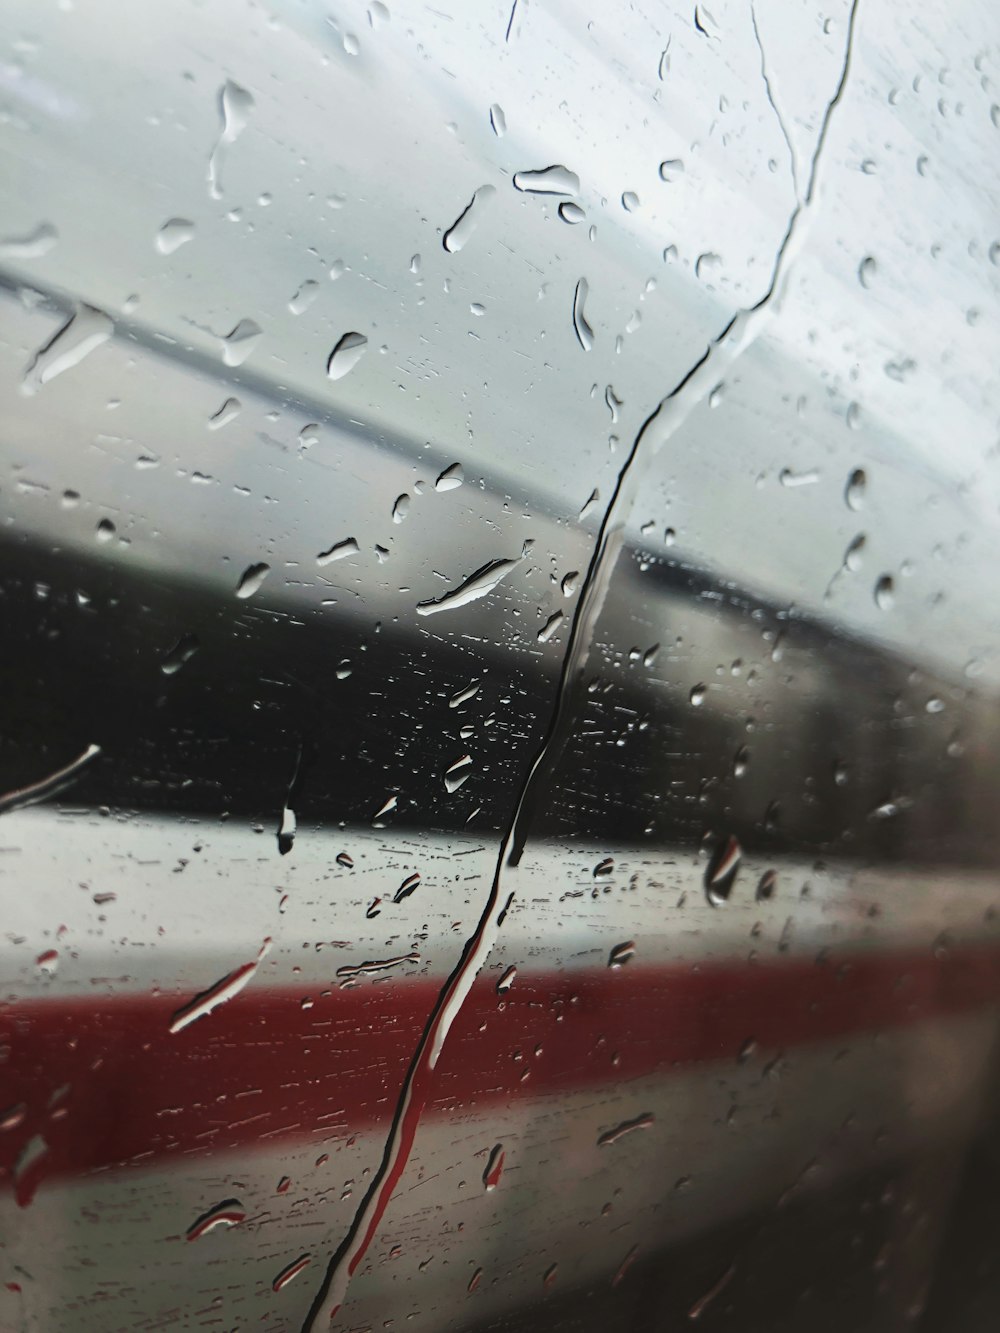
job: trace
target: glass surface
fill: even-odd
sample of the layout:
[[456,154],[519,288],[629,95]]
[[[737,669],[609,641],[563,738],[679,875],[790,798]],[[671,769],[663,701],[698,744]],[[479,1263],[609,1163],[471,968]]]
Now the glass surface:
[[9,0],[0,13],[0,895],[0,1328],[51,1333],[176,1328],[511,1330],[993,1330],[998,1316],[997,1002],[1000,997],[1000,619],[1000,172],[1000,16],[991,4],[578,3]]

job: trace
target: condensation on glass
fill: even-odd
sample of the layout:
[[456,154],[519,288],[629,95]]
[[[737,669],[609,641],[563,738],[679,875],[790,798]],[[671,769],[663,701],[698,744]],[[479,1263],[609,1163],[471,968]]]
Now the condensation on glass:
[[152,1328],[733,1328],[972,1329],[997,1315],[983,1202],[1000,1170],[986,1127],[995,1122],[1000,624],[998,17],[984,0],[906,8],[869,2],[579,6],[558,0],[443,5],[230,0],[150,6],[115,0],[13,0],[0,16],[2,512],[0,752],[0,1327],[48,1332]]

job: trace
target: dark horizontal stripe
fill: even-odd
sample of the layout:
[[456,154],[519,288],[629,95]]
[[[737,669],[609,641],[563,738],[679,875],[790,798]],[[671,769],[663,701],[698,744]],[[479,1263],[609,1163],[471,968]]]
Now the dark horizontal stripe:
[[[435,979],[392,977],[380,982],[363,981],[356,988],[264,989],[251,981],[243,992],[172,1036],[170,1020],[191,995],[135,995],[20,1000],[0,1007],[0,1043],[8,1053],[2,1069],[0,1172],[26,1203],[42,1180],[294,1141],[313,1141],[318,1147],[363,1130],[388,1127],[407,1066],[439,989]],[[451,1034],[428,1089],[427,1111],[438,1116],[487,1111],[516,1099],[623,1086],[631,1080],[682,1070],[702,1062],[735,1060],[751,1041],[763,1052],[894,1027],[978,1008],[1000,999],[1000,948],[985,946],[964,949],[793,959],[622,968],[518,975],[509,992],[497,996],[494,973],[480,977]],[[622,1120],[637,1111],[628,1096],[621,1096]]]
[[[806,1188],[789,1190],[802,1165],[790,1159],[774,1181],[774,1198],[782,1201],[717,1220],[703,1230],[695,1227],[667,1242],[656,1228],[622,1225],[617,1202],[598,1248],[578,1232],[574,1244],[542,1244],[518,1263],[521,1304],[504,1313],[483,1309],[483,1294],[510,1279],[488,1244],[481,1246],[482,1267],[477,1292],[449,1311],[448,1325],[461,1333],[602,1333],[608,1330],[731,1333],[884,1333],[910,1328],[923,1333],[986,1333],[997,1326],[996,1312],[1000,1305],[1000,1273],[994,1257],[1000,1244],[1000,1171],[979,1151],[974,1189],[960,1195],[943,1253],[937,1250],[937,1223],[945,1221],[943,1201],[949,1197],[956,1159],[948,1154],[933,1164],[902,1156],[836,1178],[829,1172]],[[672,1196],[667,1184],[661,1214],[683,1215],[686,1194]],[[907,1229],[905,1220],[915,1213],[934,1222]],[[928,1313],[917,1319],[931,1282]]]
[[[73,809],[200,816],[209,828],[222,815],[263,826],[261,845],[276,854],[280,798],[299,771],[297,849],[322,847],[340,822],[365,826],[390,793],[399,798],[390,829],[493,837],[506,827],[517,787],[552,708],[553,664],[545,653],[512,651],[505,639],[428,638],[423,628],[389,618],[372,640],[369,621],[336,607],[292,617],[268,600],[249,600],[109,559],[103,546],[69,552],[0,533],[5,654],[0,664],[5,727],[0,748],[0,793],[19,789],[47,776],[95,743],[102,753],[77,773],[63,800]],[[595,845],[696,849],[709,828],[771,862],[846,856],[859,863],[917,867],[997,866],[1000,852],[994,755],[999,744],[995,701],[852,641],[775,615],[732,589],[706,600],[701,581],[651,598],[647,584],[660,566],[626,560],[607,633],[631,644],[627,607],[646,606],[643,653],[662,640],[659,656],[621,662],[612,695],[581,693],[570,702],[578,722],[533,827],[536,838],[585,836]],[[754,709],[769,707],[768,722],[749,742],[754,783],[734,778],[733,757],[747,742],[738,683],[711,687],[697,710],[676,680],[666,643],[677,633],[691,643],[729,644],[725,655],[756,663],[767,633],[779,663],[761,662]],[[414,783],[414,773],[439,775],[457,757],[449,726],[491,713],[495,724],[476,733],[474,774],[458,792],[439,781]],[[396,727],[385,727],[383,706],[424,719],[401,746]],[[870,816],[897,791],[916,793],[913,805],[884,820]],[[475,678],[481,693],[454,714],[447,701]],[[198,649],[173,674],[163,674],[180,642]],[[666,763],[671,777],[653,816],[649,795]],[[331,662],[355,667],[331,689]],[[939,714],[925,711],[932,694],[947,704]],[[702,665],[707,679],[718,663],[712,654]]]

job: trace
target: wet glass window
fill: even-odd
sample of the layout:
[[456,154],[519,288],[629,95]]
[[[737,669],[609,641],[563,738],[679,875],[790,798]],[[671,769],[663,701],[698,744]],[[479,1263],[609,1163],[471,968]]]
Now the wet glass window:
[[1000,20],[984,0],[893,7],[862,0],[688,4],[253,0],[7,0],[0,21],[0,880],[0,1328],[58,1333],[156,1329],[531,1331],[705,1329],[979,1332],[1000,1322],[997,1006],[1000,1001],[1000,334]]

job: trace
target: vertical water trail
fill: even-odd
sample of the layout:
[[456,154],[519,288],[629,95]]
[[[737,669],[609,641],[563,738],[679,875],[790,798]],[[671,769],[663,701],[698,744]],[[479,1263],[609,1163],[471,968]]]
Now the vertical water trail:
[[303,1333],[322,1333],[340,1310],[350,1281],[362,1261],[408,1161],[436,1066],[447,1036],[497,938],[514,894],[504,883],[506,870],[518,865],[533,818],[540,789],[566,739],[572,688],[585,668],[593,636],[639,482],[636,461],[655,457],[721,379],[780,304],[794,260],[801,251],[816,201],[821,158],[833,112],[843,97],[849,74],[859,0],[852,0],[842,66],[834,94],[827,103],[810,163],[806,188],[798,197],[773,263],[769,287],[754,305],[739,310],[644,423],[623,464],[604,514],[571,625],[550,721],[522,781],[514,808],[499,848],[492,882],[481,916],[436,1001],[405,1076],[384,1154],[344,1239],[331,1258],[303,1326]]

